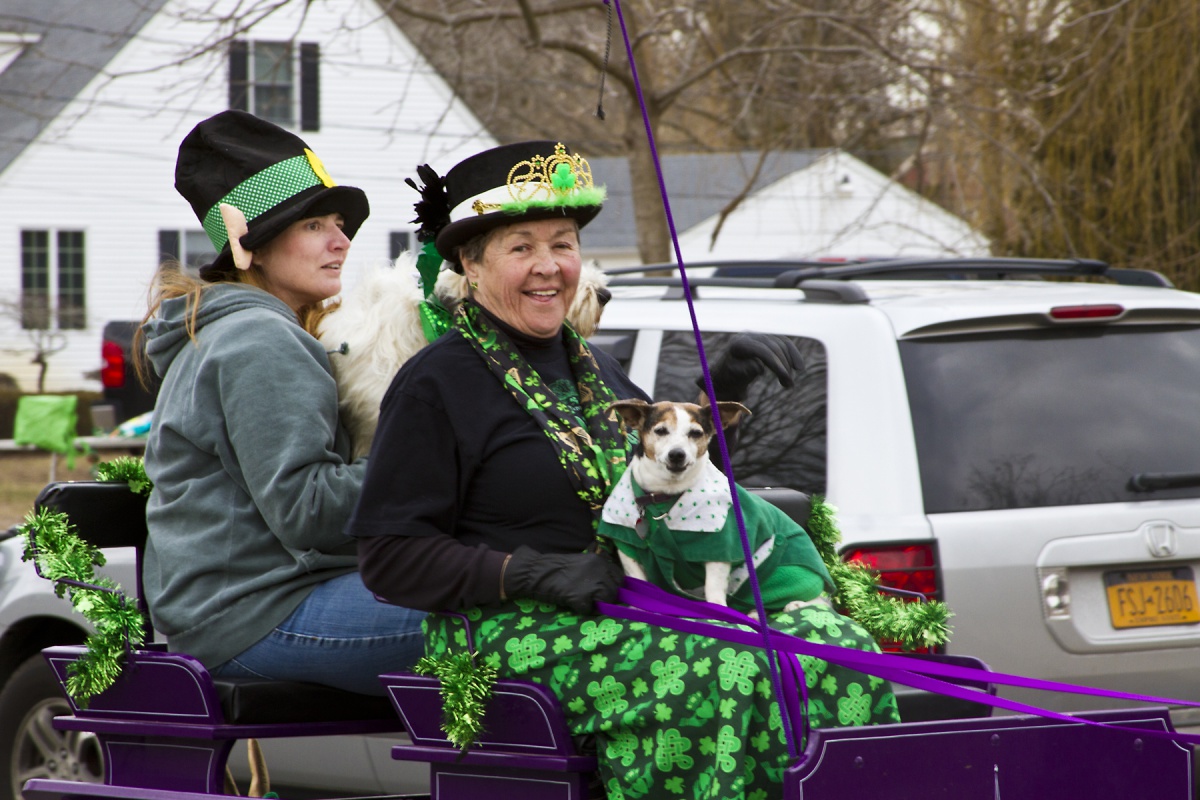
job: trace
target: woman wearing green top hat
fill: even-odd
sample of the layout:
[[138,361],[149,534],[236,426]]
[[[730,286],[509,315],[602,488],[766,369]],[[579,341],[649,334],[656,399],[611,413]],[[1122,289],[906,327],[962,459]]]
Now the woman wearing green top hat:
[[296,135],[244,112],[228,110],[201,122],[181,143],[176,168],[176,188],[192,207],[220,255],[196,277],[169,263],[157,274],[141,333],[147,359],[162,381],[146,446],[145,467],[154,484],[147,511],[149,536],[143,575],[155,628],[166,635],[170,648],[194,655],[216,675],[309,681],[363,693],[382,694],[378,673],[411,667],[421,653],[420,613],[376,601],[358,576],[354,543],[342,532],[361,487],[366,459],[351,460],[349,438],[339,423],[337,392],[327,352],[313,335],[324,301],[340,292],[342,270],[352,239],[370,211],[361,189],[336,185],[314,153]]
[[[752,800],[781,796],[786,745],[763,651],[595,614],[595,602],[613,600],[623,575],[611,556],[595,547],[600,508],[625,467],[629,433],[607,405],[618,398],[646,398],[610,355],[589,347],[564,321],[580,276],[580,230],[600,211],[605,193],[594,185],[587,161],[556,142],[523,142],[487,150],[457,165],[443,179],[426,166],[417,171],[425,184],[417,209],[422,235],[470,282],[470,296],[454,311],[452,328],[402,366],[383,400],[373,455],[348,532],[360,538],[361,571],[372,592],[400,605],[462,614],[432,614],[425,620],[427,653],[434,658],[471,651],[502,675],[543,682],[560,697],[571,734],[595,737],[602,791],[610,798],[716,798]],[[810,722],[816,727],[898,720],[894,696],[887,682],[806,657]],[[867,632],[823,604],[777,616],[769,624],[792,633],[854,648],[877,649]],[[717,399],[734,399],[763,370],[762,359],[723,353],[712,371]],[[765,364],[782,377],[781,363]],[[825,574],[818,558],[811,568]]]

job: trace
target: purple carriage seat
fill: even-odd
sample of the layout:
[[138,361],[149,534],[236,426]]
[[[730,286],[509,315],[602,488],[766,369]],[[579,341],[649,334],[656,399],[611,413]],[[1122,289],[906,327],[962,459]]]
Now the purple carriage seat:
[[[106,786],[137,790],[217,794],[224,792],[225,763],[237,739],[396,732],[405,730],[387,698],[366,696],[314,684],[263,680],[213,678],[198,660],[153,643],[129,652],[122,674],[111,688],[91,699],[86,709],[79,708],[65,691],[68,666],[86,650],[83,646],[56,646],[44,651],[45,658],[57,675],[74,714],[54,719],[55,728],[95,733],[106,760]],[[81,538],[101,548],[132,547],[136,553],[138,605],[147,623],[146,642],[153,641],[153,632],[141,589],[141,559],[146,539],[145,500],[122,483],[64,482],[49,484],[37,498],[37,507],[66,513]],[[106,796],[104,787],[63,781],[35,780],[26,787],[26,797]],[[139,792],[129,791],[115,796],[138,797]]]

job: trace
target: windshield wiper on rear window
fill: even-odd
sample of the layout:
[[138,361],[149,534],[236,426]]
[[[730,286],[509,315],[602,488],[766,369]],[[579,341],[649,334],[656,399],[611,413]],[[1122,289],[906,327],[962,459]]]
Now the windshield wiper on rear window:
[[1133,474],[1129,482],[1129,490],[1135,492],[1147,492],[1164,489],[1200,486],[1200,472],[1146,473]]

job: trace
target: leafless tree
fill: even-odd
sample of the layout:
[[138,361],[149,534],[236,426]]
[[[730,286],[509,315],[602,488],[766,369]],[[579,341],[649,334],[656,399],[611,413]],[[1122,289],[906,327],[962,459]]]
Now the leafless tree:
[[925,8],[940,42],[924,66],[933,133],[924,168],[943,193],[939,200],[973,219],[991,238],[997,252],[1016,255],[1097,257],[1121,266],[1161,269],[1186,289],[1200,288],[1200,58],[1193,44],[1200,32],[1200,5],[1186,0],[931,0]]
[[[647,262],[671,261],[668,235],[643,110],[661,149],[693,152],[814,147],[878,148],[903,123],[915,119],[913,112],[891,102],[893,64],[881,54],[878,42],[891,42],[904,33],[904,5],[882,0],[706,0],[684,4],[670,0],[625,0],[618,6],[593,0],[384,0],[384,6],[501,140],[550,136],[584,144],[593,152],[625,154],[629,160],[640,256]],[[627,57],[620,21],[628,33],[636,74]]]
[[[501,142],[529,138],[562,138],[588,153],[629,157],[640,255],[647,262],[670,260],[670,248],[642,107],[662,151],[692,152],[836,147],[851,151],[969,220],[990,237],[996,254],[1100,257],[1118,265],[1160,268],[1184,288],[1200,288],[1200,58],[1200,5],[1192,0],[622,0],[471,0],[376,0]],[[180,58],[202,58],[293,3],[308,7],[326,0],[196,0],[171,12],[213,22],[211,37]],[[619,20],[628,34],[641,86],[636,85]]]
[[64,349],[67,344],[66,335],[51,326],[51,311],[42,296],[27,296],[20,299],[0,301],[0,328],[8,329],[2,339],[5,343],[0,349],[4,353],[19,355],[31,355],[31,363],[38,366],[37,393],[43,393],[50,359],[54,354]]

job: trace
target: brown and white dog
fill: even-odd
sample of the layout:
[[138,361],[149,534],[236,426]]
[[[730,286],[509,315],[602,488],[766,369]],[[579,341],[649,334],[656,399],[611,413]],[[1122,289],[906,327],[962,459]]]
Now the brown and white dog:
[[[609,406],[621,416],[627,425],[639,432],[639,447],[630,460],[628,469],[637,486],[653,497],[680,495],[695,485],[700,478],[714,468],[707,452],[715,429],[710,407],[680,402],[659,402],[651,404],[635,399],[618,401]],[[705,566],[704,600],[726,606],[732,562],[707,562]],[[717,408],[723,427],[730,427],[749,414],[750,410],[738,402],[717,402]],[[617,551],[627,576],[646,581],[646,573],[641,564],[621,549]]]
[[[627,576],[657,583],[663,588],[757,616],[757,608],[737,517],[732,511],[732,493],[727,476],[710,461],[707,448],[716,428],[709,407],[690,403],[623,400],[610,405],[640,436],[640,445],[603,507],[598,534],[614,542]],[[829,586],[827,573],[807,532],[785,513],[757,495],[736,488],[764,608],[771,613],[792,611],[819,600]],[[717,411],[723,427],[731,427],[751,412],[738,402],[718,402]]]
[[[351,436],[355,459],[369,453],[377,425],[380,403],[394,376],[402,365],[427,343],[421,323],[420,307],[424,299],[413,253],[404,252],[393,266],[382,264],[367,268],[359,280],[342,294],[340,302],[320,323],[319,338],[331,352],[330,360],[337,383],[342,420]],[[597,265],[584,265],[576,295],[568,314],[568,322],[585,339],[595,332],[607,294],[607,278]],[[447,308],[453,308],[467,296],[467,282],[463,276],[449,270],[442,270],[434,291]]]

